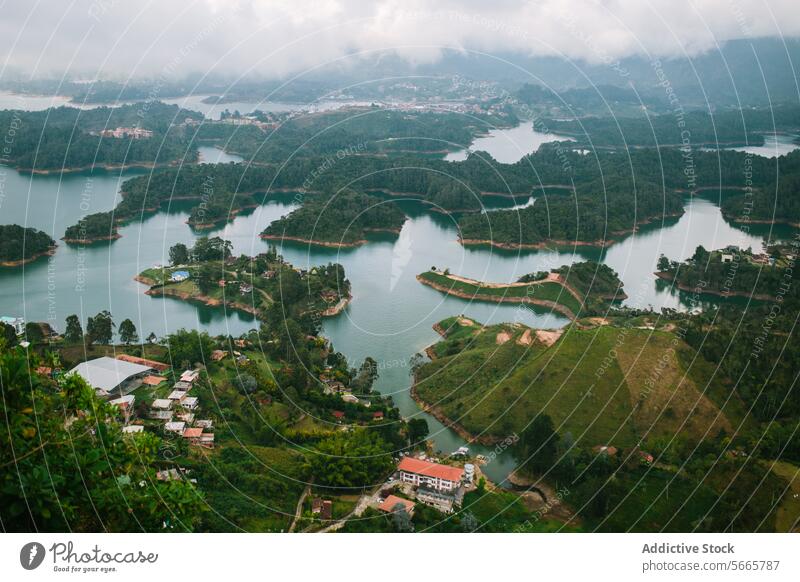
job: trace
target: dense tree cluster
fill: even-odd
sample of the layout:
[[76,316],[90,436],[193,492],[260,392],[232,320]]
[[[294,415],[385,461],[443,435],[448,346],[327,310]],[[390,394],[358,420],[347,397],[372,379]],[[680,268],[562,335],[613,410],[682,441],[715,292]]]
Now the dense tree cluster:
[[48,251],[56,242],[49,235],[33,228],[27,228],[14,224],[12,225],[0,225],[0,262],[14,262],[27,260],[35,256]]

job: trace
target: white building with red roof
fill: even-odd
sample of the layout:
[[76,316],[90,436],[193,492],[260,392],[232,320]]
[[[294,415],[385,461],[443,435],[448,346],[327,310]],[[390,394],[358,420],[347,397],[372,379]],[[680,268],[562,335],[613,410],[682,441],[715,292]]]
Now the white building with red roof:
[[447,492],[456,490],[461,484],[465,470],[460,468],[431,462],[409,457],[404,457],[398,466],[401,481],[419,487],[427,487],[436,491]]

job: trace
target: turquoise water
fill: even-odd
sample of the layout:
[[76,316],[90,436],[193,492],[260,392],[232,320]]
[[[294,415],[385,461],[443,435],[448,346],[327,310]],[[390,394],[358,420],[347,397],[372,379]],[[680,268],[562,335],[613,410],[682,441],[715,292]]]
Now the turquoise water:
[[[399,236],[380,236],[363,247],[339,250],[284,243],[281,249],[286,258],[300,268],[333,261],[342,263],[352,284],[353,302],[340,316],[325,320],[323,332],[354,366],[370,355],[378,361],[380,377],[375,387],[384,394],[391,395],[404,416],[423,415],[428,421],[436,448],[449,453],[464,443],[460,437],[418,409],[409,394],[409,359],[439,338],[430,326],[445,317],[462,314],[484,323],[516,321],[537,327],[554,328],[567,324],[566,318],[543,309],[521,309],[517,306],[477,303],[443,295],[416,282],[416,274],[435,266],[478,279],[499,282],[513,281],[521,275],[589,258],[606,262],[621,275],[632,306],[682,307],[682,296],[657,285],[652,273],[661,252],[673,259],[688,258],[699,244],[715,249],[731,244],[758,248],[766,237],[786,236],[789,229],[764,229],[747,234],[725,222],[714,199],[687,198],[685,216],[649,226],[606,250],[577,248],[514,252],[459,246],[452,218],[425,212],[414,201],[400,201],[410,216]],[[48,321],[62,331],[65,317],[75,312],[83,319],[107,308],[118,322],[131,317],[143,337],[153,330],[159,336],[182,327],[206,330],[213,334],[240,334],[257,326],[257,322],[243,314],[144,295],[145,287],[132,279],[142,269],[167,262],[169,247],[180,241],[190,245],[200,235],[187,226],[188,206],[174,203],[167,210],[121,228],[120,240],[89,247],[71,247],[62,243],[53,257],[17,268],[0,270],[0,315],[22,316],[27,320]],[[27,176],[3,167],[3,187],[0,208],[3,223],[17,223],[42,229],[57,239],[84,214],[111,209],[116,205],[120,183],[133,174],[100,172],[54,176]],[[232,240],[236,253],[254,254],[268,248],[258,235],[269,223],[295,209],[291,196],[272,197],[261,207],[210,233]],[[485,467],[488,476],[500,480],[515,464],[507,453]],[[203,157],[226,156],[214,148],[204,148]],[[472,446],[473,452],[486,452],[482,447]]]

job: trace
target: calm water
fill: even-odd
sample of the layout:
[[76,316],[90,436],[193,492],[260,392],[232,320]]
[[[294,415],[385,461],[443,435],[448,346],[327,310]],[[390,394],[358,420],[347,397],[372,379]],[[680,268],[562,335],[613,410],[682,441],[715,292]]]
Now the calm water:
[[[364,247],[343,250],[314,248],[299,244],[283,244],[281,251],[287,259],[301,268],[332,261],[343,263],[352,285],[354,301],[342,315],[324,322],[324,332],[355,366],[369,355],[379,362],[380,378],[375,386],[384,394],[391,395],[404,416],[425,415],[437,448],[448,453],[464,443],[458,436],[418,409],[409,396],[409,358],[440,338],[430,327],[445,317],[462,314],[485,323],[516,321],[537,327],[552,328],[567,324],[565,317],[542,310],[521,309],[517,306],[475,303],[443,295],[416,282],[415,275],[435,265],[474,278],[492,281],[512,281],[524,274],[590,258],[606,262],[622,276],[631,306],[682,307],[682,297],[658,286],[652,273],[661,252],[672,259],[687,258],[699,243],[710,249],[732,244],[759,248],[765,237],[788,236],[788,229],[746,233],[725,223],[714,200],[696,197],[688,200],[684,217],[649,226],[606,250],[580,248],[516,252],[461,247],[451,218],[426,213],[413,201],[399,201],[410,216],[399,236],[379,237]],[[62,331],[65,317],[76,312],[83,319],[107,308],[118,322],[131,317],[143,337],[153,330],[158,336],[181,327],[203,329],[211,333],[238,335],[258,325],[250,316],[143,295],[144,287],[131,279],[142,269],[167,262],[168,248],[179,241],[190,245],[199,235],[187,226],[188,206],[175,203],[166,211],[120,229],[123,239],[91,247],[71,247],[62,243],[54,257],[15,269],[0,269],[0,315],[21,315],[27,320],[49,321]],[[4,182],[0,204],[1,223],[17,223],[42,229],[60,240],[65,228],[87,213],[109,210],[116,205],[120,183],[133,174],[101,173],[28,177],[8,168],[0,168]],[[290,196],[280,196],[212,233],[231,240],[236,253],[254,254],[268,247],[257,235],[271,222],[295,209]],[[501,480],[513,466],[511,455],[502,455],[484,468],[490,477]],[[203,159],[211,161],[237,160],[215,148],[201,148]],[[481,447],[471,446],[473,452],[486,452]]]
[[[800,145],[793,141],[799,137],[795,135],[775,134],[764,134],[765,142],[763,146],[752,146],[742,147],[724,148],[770,158],[773,158],[785,155],[797,149]],[[707,151],[714,151],[710,148],[703,148]]]
[[532,122],[526,122],[514,128],[508,129],[499,129],[489,130],[488,135],[475,139],[469,148],[449,153],[444,159],[448,161],[462,161],[466,159],[471,151],[484,151],[489,153],[500,163],[515,163],[527,154],[537,151],[542,144],[554,141],[572,141],[571,138],[550,133],[542,133],[535,130]]
[[[239,101],[223,103],[204,103],[203,101],[209,95],[190,95],[188,96],[162,100],[166,103],[178,105],[182,108],[200,112],[208,119],[218,120],[222,112],[226,110],[233,112],[237,111],[245,116],[257,110],[264,112],[284,113],[294,111],[304,111],[315,112],[336,109],[343,106],[359,104],[354,102],[328,101],[317,101],[310,103],[291,103],[267,101],[253,101],[245,102]],[[367,105],[370,103],[362,103]]]

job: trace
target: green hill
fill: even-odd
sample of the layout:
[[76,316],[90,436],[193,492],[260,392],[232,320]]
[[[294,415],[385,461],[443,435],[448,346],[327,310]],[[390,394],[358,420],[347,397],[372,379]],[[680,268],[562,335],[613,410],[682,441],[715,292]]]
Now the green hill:
[[522,326],[506,324],[484,327],[463,318],[452,318],[438,324],[446,338],[427,351],[435,359],[418,370],[415,391],[417,398],[468,432],[485,440],[501,439],[521,431],[533,417],[542,411],[551,417],[558,433],[563,435],[568,432],[583,446],[606,445],[629,447],[653,438],[680,435],[694,441],[716,437],[724,429],[729,435],[742,417],[739,400],[729,397],[730,389],[713,377],[713,368],[672,332],[609,326],[585,329],[570,325],[563,333],[532,330]]

